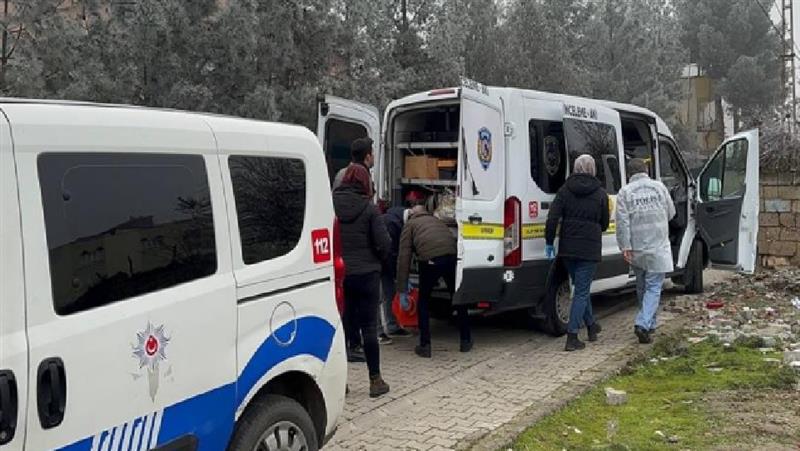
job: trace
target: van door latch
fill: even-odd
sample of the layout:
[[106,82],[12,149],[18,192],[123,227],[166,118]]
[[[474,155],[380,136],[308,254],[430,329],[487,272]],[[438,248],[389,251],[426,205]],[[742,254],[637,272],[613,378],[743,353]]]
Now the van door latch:
[[63,420],[66,406],[66,376],[63,362],[59,357],[54,357],[43,360],[38,367],[37,376],[37,405],[40,423],[43,429],[50,429],[60,425]]
[[504,135],[508,137],[509,137],[513,136],[514,132],[514,127],[513,123],[509,122],[505,122],[504,125]]
[[9,370],[0,370],[0,446],[9,443],[14,437],[17,425],[18,405],[19,407],[17,384],[13,373]]
[[468,219],[471,224],[481,224],[482,222],[482,217],[479,215],[476,214],[469,216]]

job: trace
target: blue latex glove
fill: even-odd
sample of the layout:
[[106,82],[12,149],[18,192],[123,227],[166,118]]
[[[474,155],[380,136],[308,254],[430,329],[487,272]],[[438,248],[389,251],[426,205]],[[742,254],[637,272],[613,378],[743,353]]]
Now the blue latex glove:
[[408,292],[401,292],[399,296],[400,305],[404,311],[408,311],[410,309],[410,305]]
[[555,249],[553,245],[546,245],[545,248],[545,257],[551,260],[555,258]]

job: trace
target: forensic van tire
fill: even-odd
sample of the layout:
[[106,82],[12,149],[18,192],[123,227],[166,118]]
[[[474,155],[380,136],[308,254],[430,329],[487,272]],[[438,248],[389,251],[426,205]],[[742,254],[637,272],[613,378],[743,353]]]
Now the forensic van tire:
[[312,420],[307,411],[296,401],[285,396],[269,394],[265,396],[248,407],[238,422],[228,451],[267,451],[290,450],[318,451],[317,434]]
[[558,337],[563,336],[567,331],[571,306],[571,291],[568,277],[562,277],[558,283],[551,284],[547,291],[543,300],[542,310],[545,316],[539,323],[542,330],[550,335]]
[[683,285],[685,294],[698,294],[703,292],[703,274],[704,270],[702,242],[698,241],[694,241],[691,248],[687,261],[686,267],[679,283]]

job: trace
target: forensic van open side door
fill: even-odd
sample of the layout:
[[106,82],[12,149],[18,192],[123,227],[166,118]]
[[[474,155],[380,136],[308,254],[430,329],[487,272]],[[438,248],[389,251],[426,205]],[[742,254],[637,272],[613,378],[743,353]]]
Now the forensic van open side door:
[[485,292],[488,287],[502,287],[502,271],[504,266],[515,267],[521,264],[522,243],[521,236],[521,205],[519,199],[505,199],[506,144],[503,103],[500,97],[491,93],[487,87],[475,83],[461,88],[458,183],[459,194],[456,203],[456,219],[458,223],[458,258],[456,280],[457,294],[453,304],[470,304],[484,300],[490,300],[495,293]]
[[377,156],[380,140],[380,114],[376,107],[358,102],[328,95],[318,105],[317,135],[324,151],[330,179],[332,183],[337,172],[348,165],[351,160],[350,150],[352,141],[358,138],[369,137],[374,141],[374,150]]
[[758,221],[759,207],[759,130],[751,130],[736,135],[724,141],[700,173],[698,181],[697,216],[698,233],[707,245],[710,263],[715,267],[751,273],[755,270],[757,252]]

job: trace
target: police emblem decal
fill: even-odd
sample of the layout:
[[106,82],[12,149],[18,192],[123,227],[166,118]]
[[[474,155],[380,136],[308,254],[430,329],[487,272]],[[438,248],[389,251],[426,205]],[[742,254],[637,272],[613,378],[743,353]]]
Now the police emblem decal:
[[484,170],[487,170],[491,163],[493,150],[492,147],[492,134],[488,128],[482,127],[478,132],[478,137],[477,150],[478,158]]
[[167,360],[166,349],[171,339],[166,335],[164,326],[162,325],[155,327],[148,321],[146,328],[136,334],[136,343],[132,345],[133,350],[132,356],[138,360],[138,366],[139,370],[146,370],[150,397],[154,400],[157,393],[160,381],[160,363]]

